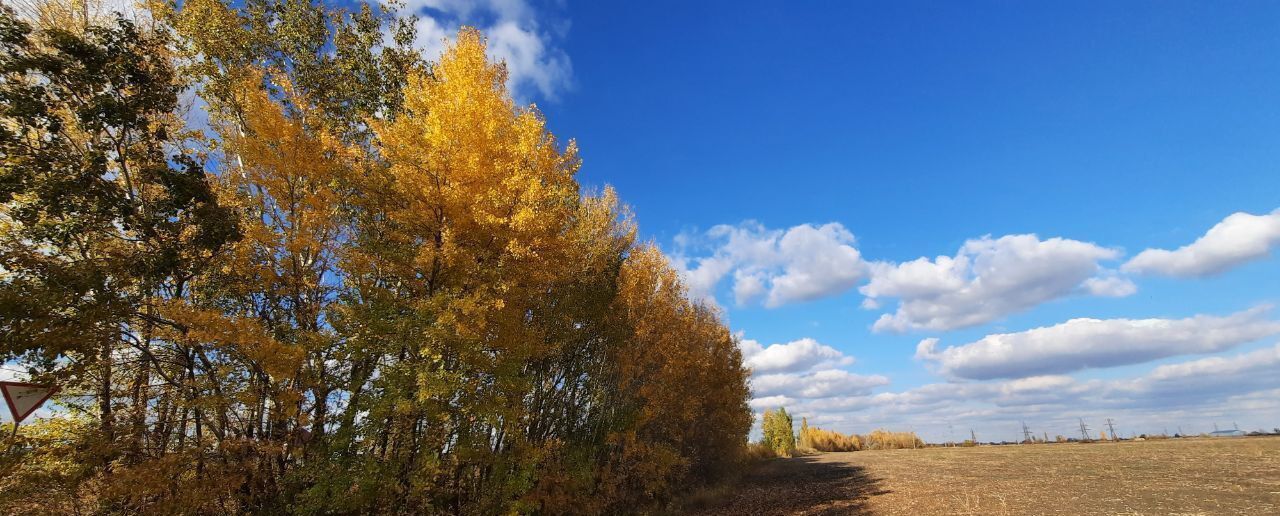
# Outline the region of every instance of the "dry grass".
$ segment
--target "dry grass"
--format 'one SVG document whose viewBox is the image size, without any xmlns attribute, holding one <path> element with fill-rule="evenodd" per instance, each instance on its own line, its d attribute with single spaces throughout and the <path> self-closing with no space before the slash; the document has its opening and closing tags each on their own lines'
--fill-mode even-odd
<svg viewBox="0 0 1280 516">
<path fill-rule="evenodd" d="M 751 462 L 779 457 L 778 456 L 777 452 L 771 447 L 759 442 L 747 443 L 746 457 L 749 462 Z"/>
<path fill-rule="evenodd" d="M 786 475 L 752 474 L 735 491 L 733 497 L 707 513 L 720 514 L 810 514 L 965 514 L 980 515 L 1047 514 L 1124 514 L 1128 515 L 1203 514 L 1280 514 L 1280 437 L 1177 439 L 1079 444 L 1075 443 L 826 453 L 810 457 L 771 460 L 760 463 L 770 471 L 786 468 Z M 822 489 L 804 489 L 806 476 L 818 478 Z M 796 500 L 773 503 L 775 499 L 787 499 L 790 489 L 801 493 Z"/>
</svg>

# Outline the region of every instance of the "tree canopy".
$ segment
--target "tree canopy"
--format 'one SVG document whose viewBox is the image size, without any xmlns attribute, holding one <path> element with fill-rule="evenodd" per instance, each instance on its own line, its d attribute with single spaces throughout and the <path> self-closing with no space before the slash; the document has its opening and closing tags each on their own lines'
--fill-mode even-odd
<svg viewBox="0 0 1280 516">
<path fill-rule="evenodd" d="M 783 406 L 775 410 L 766 410 L 762 417 L 762 443 L 768 448 L 772 449 L 776 454 L 784 456 L 791 456 L 796 448 L 796 439 L 793 427 L 793 419 Z M 808 429 L 807 420 L 805 420 L 802 436 L 806 434 Z"/>
<path fill-rule="evenodd" d="M 745 369 L 734 337 L 713 308 L 691 301 L 676 272 L 656 246 L 636 241 L 635 222 L 612 188 L 589 194 L 574 179 L 580 166 L 576 145 L 551 135 L 541 112 L 511 99 L 503 65 L 490 62 L 482 34 L 464 28 L 436 63 L 409 49 L 413 29 L 385 6 L 340 10 L 309 2 L 190 0 L 176 8 L 158 5 L 145 25 L 119 17 L 67 31 L 0 10 L 0 361 L 27 369 L 28 380 L 63 385 L 56 416 L 26 425 L 0 463 L 0 506 L 19 513 L 606 513 L 661 506 L 684 488 L 720 477 L 741 460 L 751 422 Z"/>
</svg>

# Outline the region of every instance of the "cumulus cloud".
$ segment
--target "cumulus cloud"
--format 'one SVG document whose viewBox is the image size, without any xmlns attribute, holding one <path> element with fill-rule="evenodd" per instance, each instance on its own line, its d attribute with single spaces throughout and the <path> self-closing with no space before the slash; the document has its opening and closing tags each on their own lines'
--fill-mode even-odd
<svg viewBox="0 0 1280 516">
<path fill-rule="evenodd" d="M 1137 273 L 1162 275 L 1182 278 L 1211 276 L 1222 273 L 1241 264 L 1266 257 L 1280 244 L 1280 208 L 1268 214 L 1256 215 L 1240 212 L 1232 214 L 1211 228 L 1202 236 L 1192 243 L 1175 250 L 1155 249 L 1146 249 L 1123 265 L 1123 270 Z"/>
<path fill-rule="evenodd" d="M 709 257 L 696 260 L 696 265 L 691 263 L 687 257 L 678 254 L 669 257 L 671 265 L 679 272 L 681 278 L 688 290 L 689 296 L 694 299 L 705 302 L 713 306 L 718 306 L 715 297 L 715 289 L 723 277 L 733 270 L 733 261 L 727 257 Z"/>
<path fill-rule="evenodd" d="M 1097 277 L 1090 278 L 1082 284 L 1082 289 L 1090 295 L 1101 297 L 1126 297 L 1137 292 L 1137 287 L 1130 279 L 1115 275 L 1106 275 Z"/>
<path fill-rule="evenodd" d="M 887 392 L 873 396 L 870 401 L 878 405 L 892 405 L 902 408 L 918 409 L 969 401 L 980 401 L 1002 407 L 1021 407 L 1057 403 L 1076 396 L 1083 390 L 1072 377 L 1060 375 L 1044 375 L 999 382 L 961 383 L 942 383 L 928 384 L 898 393 Z"/>
<path fill-rule="evenodd" d="M 781 395 L 790 397 L 810 399 L 867 394 L 875 387 L 888 385 L 889 379 L 881 375 L 861 375 L 838 369 L 826 369 L 804 374 L 770 374 L 755 376 L 752 380 L 753 394 L 758 397 L 765 397 Z"/>
<path fill-rule="evenodd" d="M 526 0 L 408 0 L 403 11 L 407 15 L 416 15 L 417 40 L 414 44 L 430 58 L 440 55 L 449 39 L 464 25 L 475 26 L 487 36 L 490 54 L 498 61 L 505 62 L 509 73 L 508 86 L 517 98 L 526 97 L 532 89 L 551 101 L 572 84 L 572 64 L 568 56 L 558 45 L 568 24 L 548 24 Z"/>
<path fill-rule="evenodd" d="M 738 271 L 735 275 L 733 286 L 733 291 L 735 302 L 739 305 L 743 305 L 756 298 L 762 295 L 767 291 L 766 280 L 761 274 L 754 274 Z"/>
<path fill-rule="evenodd" d="M 869 308 L 879 307 L 881 298 L 898 298 L 899 304 L 896 313 L 882 315 L 872 326 L 878 332 L 903 332 L 911 330 L 950 330 L 978 325 L 1026 310 L 1039 304 L 1075 293 L 1109 296 L 1127 296 L 1137 291 L 1132 283 L 1102 268 L 1098 262 L 1118 258 L 1121 252 L 1091 243 L 1061 238 L 1040 239 L 1031 233 L 994 239 L 989 236 L 966 241 L 954 257 L 940 256 L 932 260 L 924 257 L 904 263 L 876 262 L 870 265 L 870 282 L 859 290 L 868 299 L 862 306 Z"/>
<path fill-rule="evenodd" d="M 748 404 L 751 408 L 757 411 L 762 411 L 795 404 L 796 400 L 781 395 L 773 396 L 753 398 Z"/>
<path fill-rule="evenodd" d="M 840 293 L 852 288 L 865 277 L 865 266 L 852 234 L 838 222 L 819 226 L 804 224 L 784 230 L 771 230 L 756 222 L 748 222 L 735 226 L 719 224 L 702 235 L 683 235 L 676 240 L 678 248 L 672 260 L 695 296 L 706 299 L 713 298 L 716 286 L 732 272 L 734 299 L 740 306 L 761 299 L 765 307 L 775 307 L 794 302 L 811 300 Z M 687 247 L 704 242 L 713 248 L 712 255 L 699 258 L 686 257 Z"/>
<path fill-rule="evenodd" d="M 788 343 L 774 344 L 765 347 L 755 340 L 743 339 L 738 342 L 743 355 L 744 364 L 757 374 L 804 371 L 819 366 L 841 366 L 853 364 L 854 359 L 831 347 L 820 343 L 811 338 L 802 338 Z"/>
<path fill-rule="evenodd" d="M 941 373 L 955 378 L 978 379 L 1015 378 L 1135 364 L 1177 355 L 1211 353 L 1280 333 L 1280 323 L 1266 318 L 1269 307 L 1259 307 L 1223 317 L 1200 315 L 1183 319 L 1101 319 L 1078 318 L 1056 325 L 1021 332 L 989 335 L 972 343 L 939 349 L 937 339 L 924 339 L 917 347 L 916 358 L 934 363 Z"/>
<path fill-rule="evenodd" d="M 889 384 L 889 379 L 881 375 L 862 375 L 842 369 L 854 363 L 854 358 L 810 338 L 803 338 L 790 342 L 765 346 L 754 340 L 744 339 L 739 334 L 739 346 L 742 351 L 745 364 L 753 370 L 749 380 L 753 398 L 749 404 L 756 412 L 787 406 L 788 410 L 826 400 L 862 400 L 876 388 Z M 852 410 L 852 406 L 842 405 L 841 410 Z"/>
<path fill-rule="evenodd" d="M 1172 400 L 1210 400 L 1235 395 L 1246 394 L 1257 390 L 1280 387 L 1280 343 L 1272 347 L 1230 357 L 1208 357 L 1186 362 L 1159 366 L 1149 373 L 1135 380 L 1113 382 L 1108 386 L 1117 394 L 1164 404 Z"/>
</svg>

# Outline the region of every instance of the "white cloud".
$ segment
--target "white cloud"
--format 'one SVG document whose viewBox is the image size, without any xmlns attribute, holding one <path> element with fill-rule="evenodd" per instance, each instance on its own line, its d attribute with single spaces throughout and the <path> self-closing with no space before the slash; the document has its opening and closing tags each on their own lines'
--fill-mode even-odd
<svg viewBox="0 0 1280 516">
<path fill-rule="evenodd" d="M 1256 215 L 1240 212 L 1232 214 L 1211 228 L 1193 243 L 1172 251 L 1163 249 L 1146 249 L 1123 265 L 1123 271 L 1179 277 L 1204 277 L 1219 274 L 1241 264 L 1268 256 L 1275 247 L 1280 246 L 1280 208 L 1268 214 Z"/>
<path fill-rule="evenodd" d="M 805 374 L 775 374 L 757 375 L 752 378 L 753 395 L 760 397 L 765 397 L 782 395 L 790 397 L 810 399 L 868 394 L 872 388 L 886 385 L 890 382 L 886 377 L 879 375 L 861 375 L 838 369 L 827 369 Z"/>
<path fill-rule="evenodd" d="M 752 369 L 750 384 L 753 397 L 749 404 L 756 412 L 785 406 L 790 410 L 799 406 L 807 406 L 827 400 L 862 400 L 876 388 L 889 384 L 889 379 L 881 375 L 861 375 L 840 368 L 854 363 L 854 359 L 829 346 L 824 345 L 811 338 L 802 338 L 788 343 L 765 346 L 754 340 L 741 338 L 739 333 L 739 346 L 742 351 L 745 364 Z M 840 404 L 840 410 L 851 410 L 856 407 Z"/>
<path fill-rule="evenodd" d="M 755 398 L 749 401 L 749 406 L 753 409 L 759 411 L 777 408 L 795 404 L 796 400 L 781 395 L 773 396 L 759 398 Z"/>
<path fill-rule="evenodd" d="M 815 299 L 853 287 L 864 275 L 860 253 L 853 246 L 854 236 L 841 225 L 831 223 L 818 227 L 804 225 L 796 226 L 787 231 L 778 242 L 778 251 L 785 261 L 782 275 L 773 278 L 766 302 L 766 306 L 778 306 L 789 302 Z"/>
<path fill-rule="evenodd" d="M 833 295 L 853 288 L 865 275 L 865 266 L 860 253 L 854 246 L 854 236 L 839 223 L 830 223 L 820 226 L 802 224 L 785 230 L 770 230 L 756 222 L 747 222 L 737 226 L 718 225 L 700 236 L 682 235 L 676 239 L 678 248 L 672 261 L 681 272 L 694 295 L 703 299 L 713 297 L 716 285 L 732 272 L 734 300 L 741 305 L 763 298 L 763 305 L 771 307 Z M 712 255 L 693 259 L 685 256 L 686 248 L 703 241 L 715 246 Z"/>
<path fill-rule="evenodd" d="M 1000 382 L 970 383 L 942 383 L 928 384 L 899 393 L 882 393 L 872 397 L 872 403 L 880 405 L 889 405 L 916 410 L 923 407 L 945 406 L 959 402 L 976 401 L 993 404 L 1000 407 L 1019 407 L 1055 403 L 1079 394 L 1080 389 L 1072 377 L 1057 375 L 1045 375 Z"/>
<path fill-rule="evenodd" d="M 978 341 L 939 350 L 937 339 L 925 339 L 917 346 L 916 357 L 936 364 L 940 372 L 951 377 L 974 379 L 1014 378 L 1134 364 L 1177 355 L 1215 352 L 1280 333 L 1280 323 L 1264 317 L 1270 307 L 1259 307 L 1223 317 L 1200 315 L 1184 319 L 1100 319 L 1078 318 L 1054 326 L 1038 328 L 1022 332 L 989 335 Z"/>
<path fill-rule="evenodd" d="M 718 306 L 715 299 L 715 288 L 722 278 L 733 269 L 733 261 L 726 257 L 709 257 L 698 260 L 696 266 L 690 266 L 688 258 L 681 255 L 669 256 L 669 261 L 679 273 L 688 290 L 690 297 L 707 303 L 714 306 Z"/>
<path fill-rule="evenodd" d="M 1159 401 L 1194 399 L 1215 399 L 1232 395 L 1244 394 L 1261 389 L 1280 387 L 1280 343 L 1272 347 L 1230 357 L 1208 357 L 1191 361 L 1160 366 L 1137 380 L 1115 382 L 1113 387 L 1116 391 L 1136 397 Z"/>
<path fill-rule="evenodd" d="M 1126 297 L 1137 292 L 1137 287 L 1130 279 L 1115 275 L 1108 275 L 1090 278 L 1082 284 L 1083 290 L 1090 295 L 1102 297 Z"/>
<path fill-rule="evenodd" d="M 1042 240 L 1032 233 L 998 238 L 984 237 L 967 241 L 954 257 L 940 256 L 933 260 L 923 258 L 903 263 L 875 262 L 870 265 L 870 282 L 859 289 L 870 301 L 862 303 L 865 308 L 879 306 L 879 298 L 890 297 L 900 299 L 896 313 L 882 315 L 873 326 L 874 331 L 904 332 L 910 330 L 949 330 L 982 324 L 1073 293 L 1113 296 L 1129 295 L 1137 290 L 1129 281 L 1101 268 L 1099 261 L 1118 259 L 1119 251 L 1080 241 L 1058 238 Z"/>
<path fill-rule="evenodd" d="M 14 381 L 23 382 L 28 380 L 25 373 L 18 369 L 16 364 L 10 363 L 0 363 L 0 380 L 5 382 Z"/>
<path fill-rule="evenodd" d="M 1220 376 L 1233 377 L 1245 371 L 1254 369 L 1260 366 L 1270 367 L 1280 365 L 1280 344 L 1274 347 L 1263 349 L 1229 358 L 1219 357 L 1209 357 L 1182 363 L 1162 365 L 1154 369 L 1148 376 L 1151 381 L 1158 382 L 1180 382 L 1197 377 Z"/>
<path fill-rule="evenodd" d="M 557 44 L 567 26 L 562 24 L 555 30 L 548 30 L 540 18 L 540 13 L 524 0 L 408 0 L 403 11 L 405 15 L 418 15 L 416 44 L 431 60 L 440 55 L 445 47 L 445 41 L 452 38 L 463 25 L 475 26 L 488 37 L 489 52 L 495 60 L 505 62 L 509 72 L 508 86 L 517 98 L 527 97 L 529 87 L 551 100 L 558 98 L 559 93 L 569 88 L 572 81 L 572 63 L 568 56 Z"/>
<path fill-rule="evenodd" d="M 931 337 L 923 339 L 917 344 L 916 351 L 914 357 L 917 360 L 926 360 L 935 355 L 937 346 L 941 339 Z"/>
<path fill-rule="evenodd" d="M 761 274 L 757 274 L 747 273 L 743 271 L 736 271 L 734 280 L 733 289 L 735 301 L 738 305 L 743 305 L 762 295 L 767 291 L 766 280 Z"/>
<path fill-rule="evenodd" d="M 738 342 L 742 351 L 744 363 L 756 374 L 763 374 L 779 372 L 795 372 L 802 371 L 822 365 L 851 365 L 854 359 L 829 346 L 822 344 L 811 338 L 804 338 L 782 344 L 773 344 L 765 347 L 755 340 L 743 339 Z"/>
</svg>

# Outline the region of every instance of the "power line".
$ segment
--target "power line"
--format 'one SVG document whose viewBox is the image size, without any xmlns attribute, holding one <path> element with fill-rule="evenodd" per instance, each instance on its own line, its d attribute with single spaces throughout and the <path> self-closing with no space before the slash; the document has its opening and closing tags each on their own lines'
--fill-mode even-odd
<svg viewBox="0 0 1280 516">
<path fill-rule="evenodd" d="M 1107 418 L 1106 421 L 1112 437 L 1112 440 L 1119 440 L 1118 435 L 1114 429 L 1113 422 L 1111 418 Z"/>
<path fill-rule="evenodd" d="M 1028 444 L 1032 442 L 1030 431 L 1025 422 L 1021 422 L 1022 430 L 1024 437 L 1024 443 L 1028 443 Z"/>
<path fill-rule="evenodd" d="M 1088 427 L 1084 422 L 1082 418 L 1078 418 L 1079 420 L 1079 425 L 1083 441 L 1087 441 L 1091 440 L 1088 433 Z"/>
</svg>

